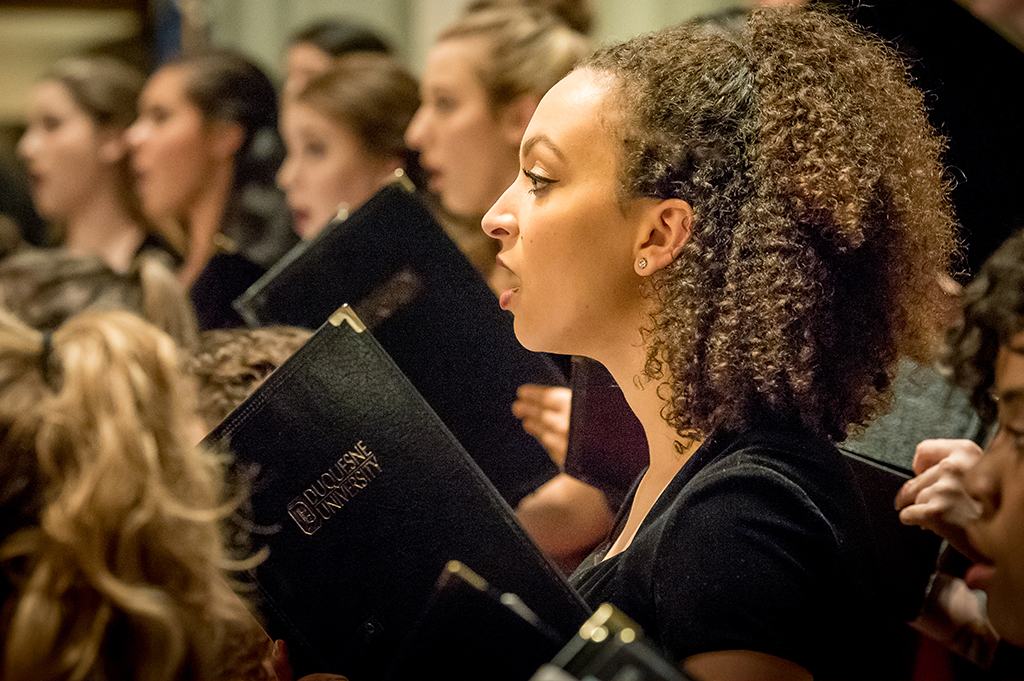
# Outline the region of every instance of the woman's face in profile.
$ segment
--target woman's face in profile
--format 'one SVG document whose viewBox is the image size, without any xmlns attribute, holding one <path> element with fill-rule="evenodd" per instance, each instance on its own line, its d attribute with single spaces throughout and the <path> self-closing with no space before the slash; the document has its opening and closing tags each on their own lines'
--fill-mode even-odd
<svg viewBox="0 0 1024 681">
<path fill-rule="evenodd" d="M 617 200 L 619 144 L 612 131 L 619 114 L 610 105 L 611 80 L 588 71 L 576 71 L 555 85 L 542 99 L 524 135 L 520 155 L 522 172 L 485 216 L 482 228 L 503 245 L 497 263 L 510 271 L 511 287 L 500 295 L 500 307 L 513 311 L 517 338 L 530 350 L 601 357 L 600 348 L 623 342 L 623 329 L 632 329 L 626 342 L 633 342 L 642 321 L 643 303 L 633 254 L 642 230 L 638 212 L 650 199 L 632 200 L 621 206 Z"/>
<path fill-rule="evenodd" d="M 27 116 L 27 128 L 17 144 L 18 155 L 25 162 L 30 180 L 32 199 L 38 213 L 48 219 L 65 220 L 89 200 L 96 190 L 96 183 L 101 164 L 101 134 L 93 119 L 80 107 L 65 86 L 55 81 L 45 81 L 36 86 L 31 93 Z"/>
<path fill-rule="evenodd" d="M 968 492 L 982 503 L 982 516 L 968 527 L 968 536 L 972 545 L 984 558 L 969 569 L 965 577 L 970 588 L 986 590 L 988 597 L 986 610 L 990 621 L 998 633 L 1009 642 L 1018 646 L 1024 645 L 1024 332 L 1020 332 L 1001 348 L 996 362 L 994 391 L 998 399 L 999 430 L 982 457 L 968 473 L 966 481 Z"/>
<path fill-rule="evenodd" d="M 285 191 L 296 232 L 304 239 L 313 238 L 343 207 L 346 212 L 353 211 L 372 196 L 400 163 L 398 159 L 381 159 L 366 152 L 360 141 L 348 127 L 328 118 L 306 104 L 293 102 L 286 104 L 282 112 L 281 129 L 287 150 L 287 155 L 277 175 L 278 185 Z"/>
<path fill-rule="evenodd" d="M 201 111 L 186 97 L 187 66 L 173 65 L 158 70 L 147 82 L 140 98 L 138 119 L 128 128 L 127 137 L 132 153 L 132 164 L 136 177 L 137 187 L 145 212 L 153 219 L 182 217 L 205 186 L 214 162 L 206 123 Z"/>
<path fill-rule="evenodd" d="M 456 215 L 481 216 L 515 177 L 515 156 L 522 130 L 511 127 L 500 113 L 494 111 L 477 74 L 479 65 L 487 56 L 487 44 L 480 38 L 455 38 L 436 44 L 429 54 L 421 84 L 421 104 L 407 130 L 406 141 L 409 147 L 420 152 L 420 163 L 429 176 L 429 190 L 439 195 L 443 205 Z"/>
</svg>

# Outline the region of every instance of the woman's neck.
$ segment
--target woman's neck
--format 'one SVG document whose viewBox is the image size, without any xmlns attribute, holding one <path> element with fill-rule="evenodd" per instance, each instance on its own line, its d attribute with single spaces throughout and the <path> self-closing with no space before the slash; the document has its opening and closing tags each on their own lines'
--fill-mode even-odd
<svg viewBox="0 0 1024 681">
<path fill-rule="evenodd" d="M 628 353 L 621 354 L 604 364 L 615 379 L 630 407 L 643 426 L 647 438 L 650 455 L 650 474 L 659 479 L 672 479 L 700 443 L 685 441 L 665 419 L 663 413 L 667 405 L 659 391 L 664 395 L 669 389 L 667 382 L 655 382 L 643 377 L 643 369 L 646 362 L 646 348 L 638 343 L 631 345 Z M 682 454 L 677 443 L 683 444 Z"/>
<path fill-rule="evenodd" d="M 115 186 L 111 183 L 97 183 L 96 188 L 90 194 L 87 201 L 79 206 L 73 215 L 68 218 L 65 225 L 64 246 L 72 253 L 78 255 L 100 255 L 115 271 L 124 272 L 129 269 L 136 253 L 145 238 L 145 229 L 133 219 L 122 202 Z"/>
<path fill-rule="evenodd" d="M 615 355 L 601 360 L 615 379 L 630 407 L 643 426 L 649 446 L 649 466 L 636 490 L 625 525 L 606 553 L 605 559 L 615 556 L 628 548 L 647 515 L 669 484 L 701 444 L 700 440 L 684 441 L 662 415 L 666 403 L 659 394 L 659 389 L 667 392 L 670 382 L 655 382 L 642 378 L 646 357 L 646 349 L 640 341 L 638 332 L 635 342 L 627 344 L 628 350 L 621 346 Z"/>
<path fill-rule="evenodd" d="M 186 214 L 187 230 L 189 240 L 188 249 L 178 275 L 179 281 L 187 288 L 193 284 L 214 253 L 214 236 L 221 231 L 225 211 L 232 187 L 233 167 L 229 164 L 215 170 L 203 191 L 192 204 Z"/>
</svg>

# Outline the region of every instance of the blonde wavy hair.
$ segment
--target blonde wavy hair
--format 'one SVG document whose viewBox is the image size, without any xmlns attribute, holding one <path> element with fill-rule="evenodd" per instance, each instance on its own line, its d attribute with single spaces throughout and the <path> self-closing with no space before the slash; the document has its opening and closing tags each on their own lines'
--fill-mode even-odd
<svg viewBox="0 0 1024 681">
<path fill-rule="evenodd" d="M 267 640 L 226 578 L 225 568 L 245 567 L 229 559 L 220 524 L 235 506 L 225 501 L 223 460 L 192 445 L 188 431 L 194 412 L 194 389 L 180 375 L 178 350 L 169 336 L 126 312 L 88 312 L 69 320 L 48 337 L 0 311 L 0 495 L 1 564 L 10 589 L 0 617 L 3 644 L 0 676 L 8 681 L 51 679 L 221 679 L 266 678 L 261 663 Z"/>
</svg>

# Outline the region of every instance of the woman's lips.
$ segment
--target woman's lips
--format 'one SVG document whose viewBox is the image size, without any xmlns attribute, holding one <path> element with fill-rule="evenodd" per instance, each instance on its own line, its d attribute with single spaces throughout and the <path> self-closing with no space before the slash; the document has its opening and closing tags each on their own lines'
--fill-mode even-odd
<svg viewBox="0 0 1024 681">
<path fill-rule="evenodd" d="M 509 310 L 513 296 L 518 293 L 519 289 L 518 287 L 504 291 L 499 298 L 499 304 L 502 310 Z"/>
<path fill-rule="evenodd" d="M 442 181 L 443 174 L 437 169 L 424 166 L 423 169 L 426 172 L 428 180 L 428 189 L 430 192 L 437 193 L 441 190 L 443 184 Z"/>
<path fill-rule="evenodd" d="M 986 563 L 976 563 L 967 570 L 964 576 L 964 580 L 969 588 L 985 590 L 987 586 L 991 584 L 995 571 L 994 565 Z"/>
<path fill-rule="evenodd" d="M 309 217 L 309 211 L 297 209 L 291 209 L 293 225 L 296 232 L 303 234 L 302 230 L 308 221 Z"/>
</svg>

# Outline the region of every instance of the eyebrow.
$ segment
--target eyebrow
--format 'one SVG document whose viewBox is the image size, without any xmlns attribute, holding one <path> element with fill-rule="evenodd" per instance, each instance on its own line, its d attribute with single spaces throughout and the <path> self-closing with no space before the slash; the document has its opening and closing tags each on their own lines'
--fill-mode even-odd
<svg viewBox="0 0 1024 681">
<path fill-rule="evenodd" d="M 564 155 L 556 144 L 546 135 L 541 134 L 533 137 L 523 143 L 521 152 L 523 156 L 527 156 L 537 144 L 542 143 L 550 149 L 560 160 L 564 160 Z"/>
<path fill-rule="evenodd" d="M 998 402 L 1004 404 L 1019 401 L 1024 397 L 1024 387 L 1016 387 L 998 393 L 996 397 Z"/>
</svg>

